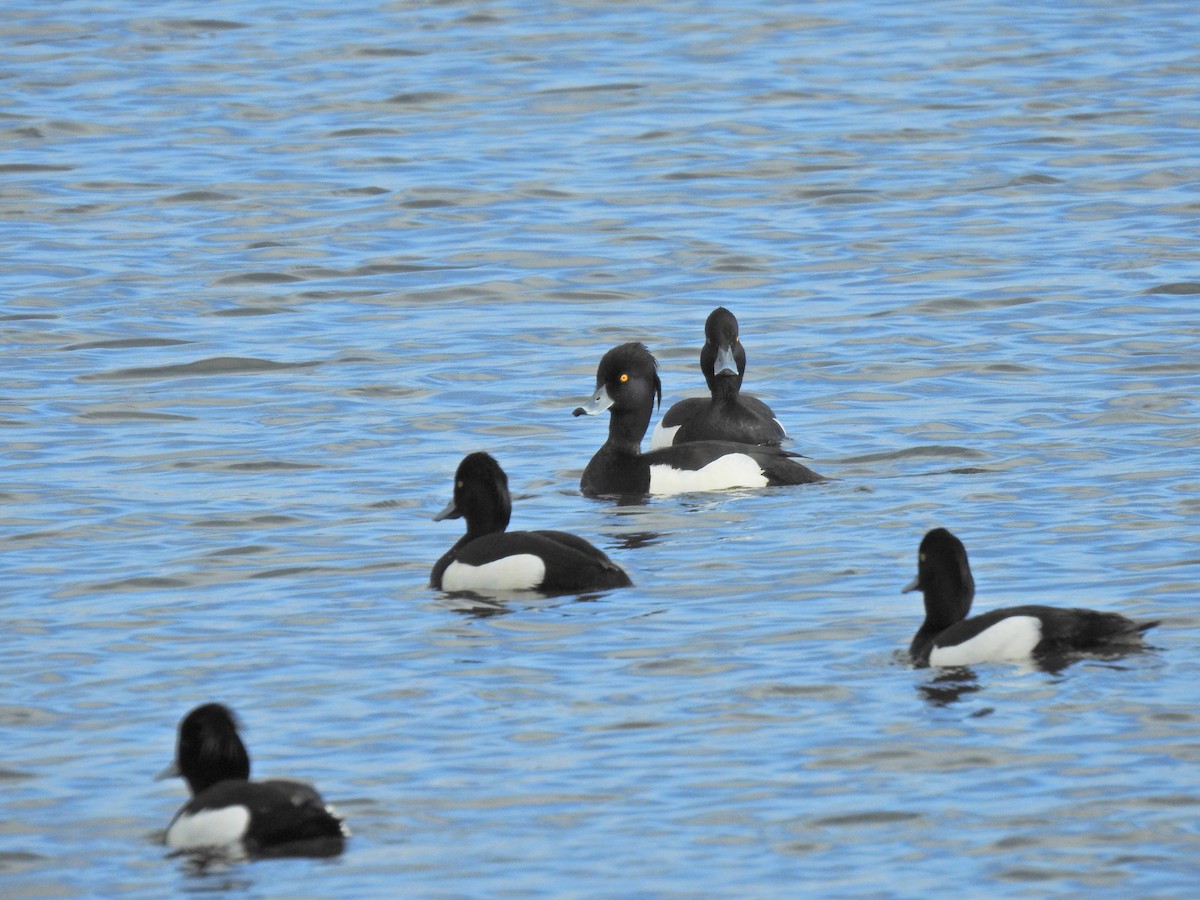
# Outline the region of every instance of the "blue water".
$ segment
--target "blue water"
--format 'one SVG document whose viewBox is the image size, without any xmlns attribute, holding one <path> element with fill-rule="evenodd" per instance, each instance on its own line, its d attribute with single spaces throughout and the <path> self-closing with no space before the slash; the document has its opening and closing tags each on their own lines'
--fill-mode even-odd
<svg viewBox="0 0 1200 900">
<path fill-rule="evenodd" d="M 1191 896 L 1198 874 L 1200 479 L 1197 48 L 1192 4 L 623 3 L 255 4 L 9 4 L 5 6 L 0 157 L 0 423 L 3 427 L 0 890 L 5 896 L 321 895 L 822 896 Z M 736 312 L 750 360 L 745 389 L 769 401 L 826 485 L 614 504 L 578 496 L 579 473 L 604 436 L 604 421 L 571 418 L 609 346 L 642 339 L 660 358 L 665 403 L 704 392 L 697 359 L 705 316 L 719 303 Z M 312 778 L 355 833 L 340 859 L 261 862 L 198 871 L 160 845 L 185 786 L 150 780 L 172 756 L 178 719 L 209 699 L 239 711 L 257 774 Z M 1086 605 L 1162 621 L 1149 653 L 1046 672 L 1000 663 L 950 675 L 909 669 L 901 656 L 921 618 L 919 598 L 904 594 L 922 533 L 949 526 L 971 551 L 981 609 L 1022 602 Z M 561 527 L 592 539 L 632 574 L 636 588 L 588 597 L 463 600 L 429 590 L 428 571 L 462 526 L 434 521 L 462 455 L 483 448 L 499 458 L 515 491 L 514 528 Z"/>
</svg>

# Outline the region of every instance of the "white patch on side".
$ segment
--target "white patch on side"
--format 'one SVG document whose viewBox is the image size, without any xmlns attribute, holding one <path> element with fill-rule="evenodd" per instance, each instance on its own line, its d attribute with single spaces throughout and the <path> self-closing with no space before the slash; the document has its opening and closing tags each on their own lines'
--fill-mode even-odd
<svg viewBox="0 0 1200 900">
<path fill-rule="evenodd" d="M 932 666 L 965 666 L 989 661 L 1026 659 L 1030 657 L 1034 648 L 1041 639 L 1041 621 L 1032 616 L 1009 616 L 969 640 L 957 645 L 946 647 L 935 647 L 928 658 Z"/>
<path fill-rule="evenodd" d="M 695 491 L 708 491 L 735 488 L 752 488 L 765 487 L 769 482 L 754 457 L 741 453 L 731 453 L 718 458 L 698 470 L 681 470 L 665 465 L 651 465 L 650 470 L 650 494 L 671 494 Z"/>
<path fill-rule="evenodd" d="M 652 432 L 650 446 L 651 450 L 672 446 L 675 434 L 676 434 L 681 426 L 665 426 L 660 422 Z"/>
<path fill-rule="evenodd" d="M 250 812 L 246 806 L 235 805 L 216 809 L 206 809 L 193 814 L 180 816 L 171 823 L 166 835 L 166 844 L 173 849 L 182 850 L 223 847 L 240 842 L 249 826 Z"/>
<path fill-rule="evenodd" d="M 538 556 L 533 554 L 516 554 L 478 566 L 470 566 L 457 561 L 451 563 L 443 574 L 442 589 L 446 591 L 475 591 L 479 592 L 498 591 L 532 590 L 543 582 L 546 572 L 545 562 Z"/>
</svg>

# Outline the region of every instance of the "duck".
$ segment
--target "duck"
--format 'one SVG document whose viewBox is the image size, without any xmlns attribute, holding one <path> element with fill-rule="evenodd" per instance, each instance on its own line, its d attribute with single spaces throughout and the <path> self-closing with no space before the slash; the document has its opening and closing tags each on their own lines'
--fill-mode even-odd
<svg viewBox="0 0 1200 900">
<path fill-rule="evenodd" d="M 795 460 L 795 455 L 779 448 L 724 441 L 697 441 L 641 452 L 641 444 L 657 402 L 661 403 L 662 388 L 655 357 L 641 342 L 631 342 L 615 346 L 604 354 L 597 368 L 595 392 L 584 405 L 574 409 L 574 416 L 610 413 L 608 439 L 589 461 L 581 477 L 580 491 L 588 497 L 651 495 L 816 483 L 828 480 Z"/>
<path fill-rule="evenodd" d="M 919 546 L 917 575 L 902 591 L 922 590 L 926 615 L 908 650 L 914 667 L 951 667 L 1006 660 L 1048 662 L 1060 660 L 1067 655 L 1083 653 L 1120 653 L 1144 647 L 1143 634 L 1160 622 L 1136 622 L 1120 614 L 1081 608 L 1060 608 L 1042 605 L 1024 605 L 992 610 L 969 618 L 975 587 L 964 543 L 947 529 L 938 527 L 926 532 Z"/>
<path fill-rule="evenodd" d="M 463 458 L 456 471 L 452 500 L 433 519 L 466 518 L 466 533 L 434 564 L 429 581 L 432 588 L 450 592 L 467 591 L 479 594 L 529 590 L 549 595 L 586 592 L 633 586 L 625 571 L 584 538 L 561 531 L 507 531 L 512 508 L 507 476 L 495 459 L 486 452 L 474 452 Z"/>
<path fill-rule="evenodd" d="M 782 426 L 769 406 L 757 398 L 740 393 L 746 366 L 746 352 L 740 340 L 738 320 L 726 307 L 718 307 L 711 312 L 705 323 L 705 342 L 700 352 L 700 366 L 711 394 L 710 398 L 697 397 L 679 401 L 670 407 L 651 435 L 651 449 L 704 440 L 723 440 L 757 445 L 780 446 L 787 436 Z"/>
<path fill-rule="evenodd" d="M 175 761 L 157 777 L 183 777 L 193 797 L 175 814 L 166 831 L 165 844 L 174 851 L 240 856 L 303 855 L 328 856 L 340 853 L 349 832 L 342 820 L 310 784 L 288 780 L 250 781 L 250 757 L 238 733 L 239 721 L 228 707 L 216 702 L 199 705 L 180 721 Z"/>
</svg>

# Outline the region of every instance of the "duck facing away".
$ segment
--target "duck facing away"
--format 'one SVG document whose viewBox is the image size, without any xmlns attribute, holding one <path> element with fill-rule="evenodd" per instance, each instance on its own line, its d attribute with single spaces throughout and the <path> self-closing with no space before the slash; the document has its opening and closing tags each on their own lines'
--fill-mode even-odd
<svg viewBox="0 0 1200 900">
<path fill-rule="evenodd" d="M 323 800 L 314 788 L 302 782 L 283 780 L 250 781 L 250 758 L 239 735 L 237 720 L 228 708 L 218 703 L 208 703 L 191 710 L 180 723 L 175 762 L 158 777 L 183 776 L 193 797 L 178 811 L 166 831 L 165 842 L 173 850 L 256 856 L 298 855 L 329 856 L 340 853 L 349 834 L 342 820 Z"/>
<path fill-rule="evenodd" d="M 439 590 L 484 593 L 532 590 L 548 594 L 575 593 L 632 586 L 628 575 L 601 551 L 581 537 L 561 531 L 506 531 L 511 515 L 511 498 L 506 474 L 489 454 L 478 452 L 464 457 L 456 472 L 452 501 L 434 519 L 466 518 L 467 531 L 435 565 L 431 573 L 431 586 Z"/>
<path fill-rule="evenodd" d="M 574 415 L 610 413 L 608 439 L 591 459 L 582 475 L 580 487 L 585 496 L 662 494 L 815 483 L 827 480 L 795 460 L 795 455 L 777 448 L 724 441 L 698 441 L 668 446 L 642 454 L 640 446 L 657 401 L 661 401 L 661 385 L 655 359 L 642 343 L 626 343 L 610 349 L 598 364 L 595 394 Z"/>
<path fill-rule="evenodd" d="M 1039 605 L 1025 605 L 994 610 L 968 619 L 974 593 L 974 582 L 964 544 L 944 527 L 930 530 L 920 543 L 917 576 L 902 591 L 922 590 L 926 615 L 908 650 L 915 666 L 965 666 L 989 661 L 1030 659 L 1049 660 L 1075 653 L 1124 652 L 1144 647 L 1143 634 L 1159 622 L 1136 622 L 1118 614 L 1078 608 L 1065 609 Z"/>
<path fill-rule="evenodd" d="M 717 307 L 705 322 L 705 342 L 700 353 L 700 365 L 710 392 L 710 398 L 688 398 L 672 405 L 652 433 L 651 449 L 701 440 L 721 440 L 758 445 L 779 446 L 787 436 L 768 405 L 756 398 L 740 393 L 746 366 L 746 352 L 739 338 L 739 329 L 736 317 L 724 307 Z"/>
</svg>

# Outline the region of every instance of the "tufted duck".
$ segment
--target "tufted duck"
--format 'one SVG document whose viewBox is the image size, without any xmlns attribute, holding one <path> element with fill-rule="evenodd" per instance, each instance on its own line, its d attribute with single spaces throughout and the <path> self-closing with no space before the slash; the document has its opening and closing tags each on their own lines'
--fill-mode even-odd
<svg viewBox="0 0 1200 900">
<path fill-rule="evenodd" d="M 948 530 L 939 527 L 928 532 L 920 544 L 917 576 L 903 591 L 922 590 L 926 616 L 908 651 L 915 666 L 964 666 L 994 660 L 1057 658 L 1075 652 L 1120 652 L 1143 647 L 1142 634 L 1159 622 L 1135 622 L 1118 614 L 1075 608 L 1063 609 L 1039 605 L 1026 605 L 993 610 L 968 619 L 974 593 L 974 582 L 963 543 Z"/>
<path fill-rule="evenodd" d="M 639 448 L 657 400 L 661 400 L 661 386 L 654 357 L 641 343 L 625 343 L 606 352 L 597 369 L 596 390 L 588 402 L 574 411 L 574 415 L 610 413 L 609 437 L 584 469 L 580 489 L 586 496 L 660 494 L 813 483 L 827 480 L 796 461 L 794 455 L 775 447 L 758 446 L 724 441 L 699 441 L 674 445 L 643 453 Z"/>
</svg>

